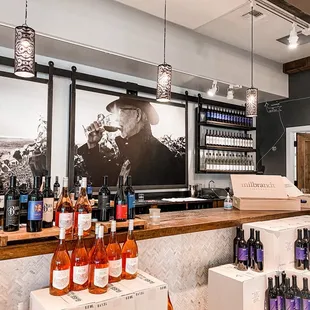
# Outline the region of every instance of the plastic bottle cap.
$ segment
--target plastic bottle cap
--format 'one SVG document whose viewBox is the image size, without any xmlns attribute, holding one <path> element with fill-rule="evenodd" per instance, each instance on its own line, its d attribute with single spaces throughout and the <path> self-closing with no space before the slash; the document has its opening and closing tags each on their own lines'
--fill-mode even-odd
<svg viewBox="0 0 310 310">
<path fill-rule="evenodd" d="M 116 222 L 117 221 L 113 220 L 111 222 L 111 232 L 116 232 Z"/>
<path fill-rule="evenodd" d="M 104 234 L 104 229 L 103 225 L 100 225 L 99 230 L 99 238 L 103 238 Z"/>
</svg>

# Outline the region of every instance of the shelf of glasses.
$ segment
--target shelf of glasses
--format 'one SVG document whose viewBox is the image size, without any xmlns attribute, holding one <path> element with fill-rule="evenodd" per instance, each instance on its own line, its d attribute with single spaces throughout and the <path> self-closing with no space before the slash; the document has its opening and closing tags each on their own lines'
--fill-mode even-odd
<svg viewBox="0 0 310 310">
<path fill-rule="evenodd" d="M 215 170 L 198 170 L 197 174 L 255 174 L 258 172 L 254 171 L 231 171 Z"/>
<path fill-rule="evenodd" d="M 211 145 L 207 146 L 199 146 L 199 149 L 204 150 L 214 150 L 223 151 L 240 152 L 248 152 L 248 153 L 252 152 L 256 152 L 256 149 L 250 148 L 235 147 L 223 146 L 214 146 Z"/>
<path fill-rule="evenodd" d="M 247 131 L 253 131 L 257 129 L 255 127 L 251 127 L 240 125 L 228 123 L 221 122 L 208 120 L 206 121 L 204 121 L 197 123 L 201 126 L 208 126 L 217 127 L 221 128 L 238 130 Z"/>
</svg>

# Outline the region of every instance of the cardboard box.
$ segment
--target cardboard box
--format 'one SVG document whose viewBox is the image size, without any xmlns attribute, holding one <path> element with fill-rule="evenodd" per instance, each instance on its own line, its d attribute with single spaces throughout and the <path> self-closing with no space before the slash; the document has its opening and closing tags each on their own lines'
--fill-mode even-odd
<svg viewBox="0 0 310 310">
<path fill-rule="evenodd" d="M 266 273 L 258 273 L 250 271 L 239 271 L 232 265 L 226 265 L 209 269 L 208 292 L 208 310 L 217 310 L 221 309 L 238 310 L 260 310 L 264 309 L 266 285 Z M 225 291 L 224 296 L 220 296 L 222 291 Z"/>
<path fill-rule="evenodd" d="M 241 210 L 301 210 L 301 206 L 298 189 L 296 192 L 296 187 L 286 178 L 280 176 L 258 175 L 231 175 L 232 186 L 234 191 L 233 206 Z"/>
</svg>

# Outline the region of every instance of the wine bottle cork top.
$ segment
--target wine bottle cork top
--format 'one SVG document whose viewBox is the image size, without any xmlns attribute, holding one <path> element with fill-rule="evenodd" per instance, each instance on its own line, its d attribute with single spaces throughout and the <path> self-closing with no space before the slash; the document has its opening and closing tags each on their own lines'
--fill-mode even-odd
<svg viewBox="0 0 310 310">
<path fill-rule="evenodd" d="M 79 225 L 78 228 L 78 236 L 83 236 L 83 226 Z"/>
<path fill-rule="evenodd" d="M 63 239 L 61 240 L 65 239 L 65 232 L 66 232 L 65 228 L 60 228 L 59 239 Z"/>
<path fill-rule="evenodd" d="M 81 187 L 86 188 L 87 186 L 87 178 L 86 177 L 82 177 Z"/>
<path fill-rule="evenodd" d="M 103 225 L 100 225 L 99 230 L 99 238 L 103 238 L 104 234 L 104 229 Z"/>
<path fill-rule="evenodd" d="M 131 230 L 131 232 L 134 228 L 134 221 L 135 220 L 131 219 L 129 221 L 129 230 Z"/>
</svg>

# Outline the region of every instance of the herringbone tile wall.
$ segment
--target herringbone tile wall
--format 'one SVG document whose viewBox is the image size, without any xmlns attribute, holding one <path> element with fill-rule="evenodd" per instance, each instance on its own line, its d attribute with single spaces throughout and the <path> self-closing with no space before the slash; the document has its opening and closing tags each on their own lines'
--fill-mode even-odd
<svg viewBox="0 0 310 310">
<path fill-rule="evenodd" d="M 144 240 L 138 242 L 139 250 L 139 268 L 168 283 L 172 301 L 175 310 L 207 310 L 207 274 L 208 268 L 224 264 L 231 262 L 232 252 L 232 243 L 234 236 L 234 229 L 222 229 L 217 230 Z M 0 261 L 0 310 L 28 310 L 28 305 L 30 291 L 48 286 L 49 278 L 49 267 L 52 254 L 4 261 Z"/>
</svg>

